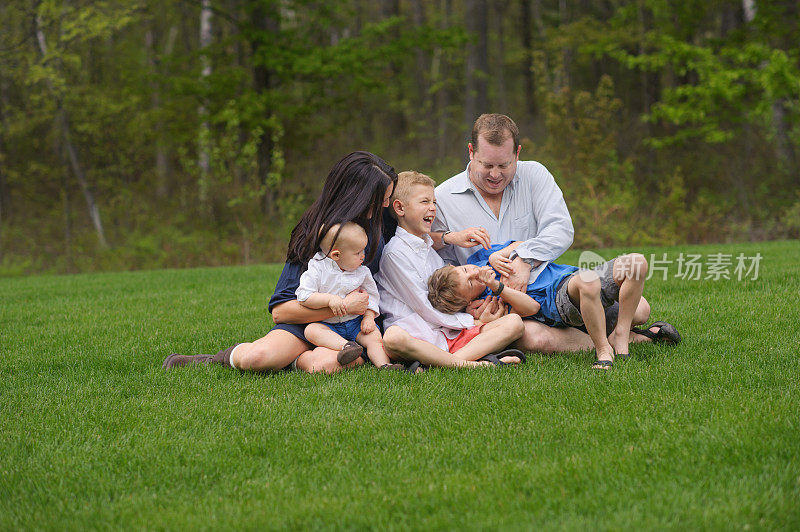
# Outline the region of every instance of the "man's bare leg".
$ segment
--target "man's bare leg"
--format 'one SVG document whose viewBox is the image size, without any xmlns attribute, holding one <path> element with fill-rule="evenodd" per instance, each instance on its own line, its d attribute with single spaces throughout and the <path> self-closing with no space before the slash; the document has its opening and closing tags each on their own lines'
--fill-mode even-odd
<svg viewBox="0 0 800 532">
<path fill-rule="evenodd" d="M 536 352 L 544 354 L 550 354 L 558 352 L 574 352 L 592 349 L 594 345 L 589 335 L 577 329 L 571 327 L 557 328 L 548 326 L 535 320 L 524 320 L 524 331 L 522 337 L 512 345 L 518 349 L 529 352 Z"/>
<path fill-rule="evenodd" d="M 645 257 L 640 254 L 634 253 L 617 258 L 614 262 L 613 278 L 619 287 L 619 311 L 616 327 L 609 337 L 609 341 L 614 349 L 615 353 L 627 357 L 628 353 L 628 346 L 630 339 L 634 316 L 641 300 L 648 267 Z"/>
<path fill-rule="evenodd" d="M 595 347 L 596 357 L 599 362 L 614 362 L 614 351 L 606 334 L 606 319 L 600 296 L 601 288 L 601 283 L 597 274 L 592 271 L 582 271 L 576 275 L 572 276 L 567 282 L 567 292 L 570 298 L 579 308 L 584 324 Z"/>
</svg>

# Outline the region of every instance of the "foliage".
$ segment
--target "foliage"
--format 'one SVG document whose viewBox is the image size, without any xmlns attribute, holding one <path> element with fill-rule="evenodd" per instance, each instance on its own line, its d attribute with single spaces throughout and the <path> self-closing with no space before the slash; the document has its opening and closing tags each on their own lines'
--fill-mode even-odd
<svg viewBox="0 0 800 532">
<path fill-rule="evenodd" d="M 672 2 L 651 0 L 593 3 L 519 0 L 510 3 L 454 0 L 446 2 L 266 0 L 227 2 L 212 0 L 208 43 L 200 39 L 201 2 L 18 0 L 0 5 L 0 263 L 9 271 L 70 271 L 282 261 L 289 230 L 320 189 L 322 180 L 336 159 L 355 149 L 369 149 L 399 168 L 425 170 L 441 181 L 463 169 L 471 117 L 465 93 L 476 94 L 470 80 L 487 80 L 486 110 L 511 114 L 524 133 L 527 157 L 543 161 L 559 179 L 578 228 L 577 245 L 669 243 L 764 239 L 793 233 L 792 195 L 775 193 L 800 187 L 800 25 L 797 5 L 789 1 L 757 2 L 751 19 L 738 0 Z M 469 7 L 486 8 L 487 43 L 468 30 Z M 97 211 L 112 249 L 104 250 L 89 214 Z M 485 56 L 489 71 L 474 71 L 475 54 Z"/>
</svg>

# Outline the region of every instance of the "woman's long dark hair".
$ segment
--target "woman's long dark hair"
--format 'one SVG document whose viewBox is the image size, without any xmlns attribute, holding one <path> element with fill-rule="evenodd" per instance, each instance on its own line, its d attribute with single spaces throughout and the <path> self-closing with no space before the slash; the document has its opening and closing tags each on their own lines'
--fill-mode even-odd
<svg viewBox="0 0 800 532">
<path fill-rule="evenodd" d="M 351 221 L 362 226 L 368 234 L 370 243 L 366 254 L 365 263 L 370 262 L 377 250 L 381 236 L 382 224 L 382 208 L 384 197 L 388 188 L 396 184 L 397 175 L 393 168 L 379 157 L 369 152 L 357 151 L 342 158 L 331 170 L 327 177 L 320 196 L 303 215 L 291 233 L 286 262 L 308 262 L 320 247 L 320 242 L 331 226 Z"/>
</svg>

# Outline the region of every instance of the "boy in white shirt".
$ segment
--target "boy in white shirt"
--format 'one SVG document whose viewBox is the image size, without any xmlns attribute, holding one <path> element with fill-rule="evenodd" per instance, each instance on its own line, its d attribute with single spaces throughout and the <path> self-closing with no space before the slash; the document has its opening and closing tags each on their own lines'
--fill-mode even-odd
<svg viewBox="0 0 800 532">
<path fill-rule="evenodd" d="M 474 366 L 489 363 L 478 361 L 484 357 L 494 363 L 522 362 L 525 356 L 518 350 L 510 350 L 494 355 L 489 355 L 503 349 L 523 334 L 523 322 L 517 314 L 502 315 L 504 309 L 495 301 L 495 313 L 487 312 L 480 316 L 490 323 L 485 323 L 464 312 L 445 314 L 434 309 L 428 300 L 427 293 L 428 277 L 445 263 L 433 248 L 433 241 L 429 235 L 436 212 L 434 193 L 435 181 L 417 172 L 401 172 L 393 194 L 391 206 L 398 220 L 398 227 L 394 236 L 384 248 L 376 280 L 380 294 L 380 309 L 384 316 L 384 346 L 390 357 L 437 366 Z M 464 243 L 471 247 L 477 243 Z"/>
<path fill-rule="evenodd" d="M 299 303 L 311 309 L 330 308 L 334 314 L 333 318 L 307 325 L 304 333 L 307 340 L 315 345 L 339 351 L 336 359 L 342 366 L 351 363 L 363 353 L 362 346 L 366 347 L 369 359 L 378 368 L 395 369 L 399 367 L 391 364 L 383 348 L 381 335 L 374 321 L 379 311 L 379 294 L 369 269 L 363 264 L 368 238 L 363 228 L 356 223 L 348 222 L 342 225 L 336 224 L 329 229 L 321 241 L 321 250 L 309 261 L 307 270 L 302 274 L 296 294 Z M 346 314 L 344 296 L 359 288 L 363 289 L 369 296 L 368 308 L 363 316 Z"/>
</svg>

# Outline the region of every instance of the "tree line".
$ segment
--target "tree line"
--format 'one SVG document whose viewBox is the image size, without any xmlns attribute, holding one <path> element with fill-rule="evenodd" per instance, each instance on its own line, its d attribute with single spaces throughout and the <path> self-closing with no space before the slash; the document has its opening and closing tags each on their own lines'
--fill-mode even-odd
<svg viewBox="0 0 800 532">
<path fill-rule="evenodd" d="M 0 274 L 233 264 L 283 260 L 290 229 L 318 192 L 329 167 L 345 153 L 361 148 L 377 153 L 399 169 L 418 169 L 441 181 L 464 169 L 470 124 L 484 111 L 512 115 L 523 133 L 523 158 L 544 162 L 563 189 L 576 226 L 576 246 L 587 248 L 800 237 L 800 48 L 800 9 L 795 1 L 717 0 L 507 0 L 173 0 L 11 0 L 0 5 Z"/>
</svg>

